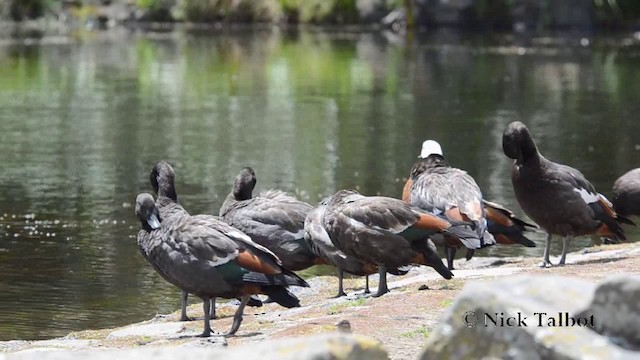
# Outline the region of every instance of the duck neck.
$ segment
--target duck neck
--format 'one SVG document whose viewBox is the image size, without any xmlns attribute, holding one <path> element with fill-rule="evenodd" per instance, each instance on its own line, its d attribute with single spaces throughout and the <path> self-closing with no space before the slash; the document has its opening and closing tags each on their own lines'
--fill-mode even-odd
<svg viewBox="0 0 640 360">
<path fill-rule="evenodd" d="M 248 200 L 252 198 L 252 193 L 254 186 L 255 185 L 250 183 L 248 184 L 240 183 L 236 183 L 233 190 L 233 195 L 235 199 L 235 200 L 240 201 Z"/>
<path fill-rule="evenodd" d="M 168 179 L 162 178 L 158 184 L 158 197 L 165 197 L 177 202 L 177 196 L 175 188 L 174 183 Z"/>
<path fill-rule="evenodd" d="M 536 164 L 540 163 L 541 156 L 533 139 L 529 136 L 527 136 L 521 145 L 520 150 L 520 157 L 517 162 L 524 165 L 527 164 Z"/>
<path fill-rule="evenodd" d="M 443 156 L 438 154 L 433 154 L 428 156 L 425 160 L 425 161 L 427 168 L 429 168 L 450 167 L 450 166 Z"/>
<path fill-rule="evenodd" d="M 224 216 L 234 204 L 238 203 L 233 193 L 234 192 L 232 192 L 228 194 L 219 210 L 219 216 L 224 217 Z"/>
</svg>

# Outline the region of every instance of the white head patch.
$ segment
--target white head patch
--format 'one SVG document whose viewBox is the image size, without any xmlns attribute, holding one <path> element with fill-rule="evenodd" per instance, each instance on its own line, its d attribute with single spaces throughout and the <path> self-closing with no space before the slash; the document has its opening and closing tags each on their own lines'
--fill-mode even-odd
<svg viewBox="0 0 640 360">
<path fill-rule="evenodd" d="M 433 140 L 425 140 L 422 145 L 422 149 L 420 154 L 420 158 L 425 158 L 429 156 L 430 155 L 435 154 L 443 156 L 443 153 L 441 147 L 439 143 Z"/>
</svg>

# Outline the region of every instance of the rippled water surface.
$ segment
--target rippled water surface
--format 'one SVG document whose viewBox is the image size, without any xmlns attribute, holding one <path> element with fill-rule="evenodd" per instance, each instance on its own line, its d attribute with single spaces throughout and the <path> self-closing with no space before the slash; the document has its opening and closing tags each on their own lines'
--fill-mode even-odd
<svg viewBox="0 0 640 360">
<path fill-rule="evenodd" d="M 580 38 L 546 39 L 471 38 L 450 33 L 419 37 L 412 46 L 390 34 L 298 33 L 275 32 L 138 34 L 115 31 L 80 38 L 34 44 L 12 43 L 0 45 L 0 300 L 0 339 L 31 339 L 61 336 L 73 330 L 121 325 L 177 309 L 179 302 L 176 289 L 164 282 L 141 257 L 133 240 L 138 228 L 131 205 L 137 192 L 150 190 L 148 173 L 155 160 L 166 159 L 174 164 L 182 203 L 192 213 L 216 213 L 237 171 L 248 164 L 256 169 L 259 189 L 281 188 L 312 203 L 340 188 L 355 188 L 364 193 L 397 196 L 424 139 L 438 139 L 449 162 L 472 173 L 488 198 L 502 203 L 520 214 L 510 184 L 510 161 L 501 152 L 501 134 L 508 121 L 526 121 L 546 157 L 580 168 L 601 192 L 609 194 L 613 180 L 626 171 L 640 165 L 640 100 L 640 51 L 633 40 L 592 39 L 589 46 L 580 46 Z M 498 247 L 483 252 L 492 255 L 542 255 L 542 248 Z M 590 238 L 573 242 L 574 249 L 589 245 Z M 560 241 L 554 243 L 553 254 L 560 252 Z M 542 233 L 531 235 L 542 244 Z"/>
</svg>

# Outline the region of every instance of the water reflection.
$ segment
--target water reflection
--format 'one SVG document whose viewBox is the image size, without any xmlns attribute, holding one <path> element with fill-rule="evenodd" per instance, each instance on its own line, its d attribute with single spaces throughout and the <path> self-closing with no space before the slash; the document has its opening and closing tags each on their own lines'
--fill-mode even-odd
<svg viewBox="0 0 640 360">
<path fill-rule="evenodd" d="M 640 163 L 639 124 L 633 117 L 640 109 L 635 95 L 640 91 L 638 67 L 640 51 L 633 47 L 597 46 L 587 48 L 556 45 L 512 47 L 503 39 L 475 39 L 454 35 L 430 36 L 409 47 L 402 40 L 378 34 L 256 32 L 230 35 L 225 33 L 143 35 L 116 31 L 54 45 L 16 45 L 0 47 L 0 150 L 4 155 L 0 183 L 0 320 L 0 339 L 43 338 L 63 335 L 72 330 L 120 325 L 178 308 L 177 291 L 158 277 L 138 253 L 133 237 L 139 228 L 130 205 L 138 191 L 149 191 L 148 172 L 155 161 L 166 158 L 175 165 L 181 202 L 193 213 L 216 213 L 238 170 L 246 165 L 256 168 L 260 189 L 278 187 L 312 203 L 340 188 L 355 188 L 364 193 L 397 196 L 425 137 L 439 140 L 450 163 L 470 171 L 489 197 L 519 211 L 510 184 L 510 161 L 500 152 L 501 133 L 507 123 L 515 119 L 527 122 L 545 156 L 580 168 L 601 192 L 608 193 L 614 178 Z M 524 254 L 541 256 L 542 248 L 489 248 L 491 255 Z M 587 239 L 573 243 L 575 249 L 590 243 Z M 552 251 L 560 252 L 559 240 Z"/>
</svg>

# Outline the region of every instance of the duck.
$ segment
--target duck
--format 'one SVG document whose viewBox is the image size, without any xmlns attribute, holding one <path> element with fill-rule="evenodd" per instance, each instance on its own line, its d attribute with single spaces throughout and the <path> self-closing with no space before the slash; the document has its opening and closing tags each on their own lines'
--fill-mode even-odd
<svg viewBox="0 0 640 360">
<path fill-rule="evenodd" d="M 616 180 L 613 186 L 613 191 L 612 204 L 617 214 L 624 217 L 635 216 L 640 216 L 640 168 L 636 168 L 624 174 Z"/>
<path fill-rule="evenodd" d="M 347 255 L 336 247 L 331 240 L 324 225 L 324 216 L 329 199 L 328 196 L 309 212 L 304 223 L 305 239 L 309 242 L 312 252 L 318 256 L 323 258 L 328 264 L 338 268 L 338 291 L 336 298 L 346 296 L 343 284 L 344 272 L 358 276 L 365 276 L 365 285 L 364 294 L 370 294 L 369 283 L 369 276 L 378 272 L 378 266 L 371 262 L 363 262 L 352 256 Z M 405 275 L 410 269 L 410 267 L 388 269 L 388 272 L 394 275 Z"/>
<path fill-rule="evenodd" d="M 541 267 L 552 266 L 549 256 L 552 235 L 560 235 L 563 239 L 563 249 L 558 265 L 565 265 L 567 252 L 571 239 L 576 236 L 596 234 L 618 240 L 626 240 L 625 234 L 620 224 L 630 221 L 617 214 L 611 202 L 603 195 L 597 192 L 595 188 L 580 171 L 572 167 L 548 160 L 539 151 L 526 125 L 518 120 L 509 124 L 503 133 L 502 144 L 504 154 L 513 160 L 511 180 L 517 200 L 525 213 L 547 233 L 543 258 Z"/>
<path fill-rule="evenodd" d="M 496 244 L 505 245 L 513 245 L 518 244 L 527 247 L 537 247 L 536 243 L 525 236 L 524 232 L 538 231 L 539 227 L 535 224 L 522 219 L 516 216 L 513 211 L 498 203 L 484 199 L 481 200 L 484 208 L 487 222 L 487 231 L 496 239 Z M 425 167 L 420 157 L 419 160 L 413 165 L 410 177 L 406 181 L 402 193 L 402 201 L 408 201 L 411 191 L 412 181 L 412 177 L 417 177 L 424 171 Z M 475 253 L 475 249 L 468 249 L 465 257 L 467 261 L 471 259 Z M 447 259 L 450 270 L 454 270 L 454 258 L 448 257 Z"/>
<path fill-rule="evenodd" d="M 280 258 L 286 268 L 293 271 L 300 271 L 315 265 L 327 264 L 323 258 L 313 253 L 309 244 L 304 235 L 304 225 L 305 219 L 313 207 L 309 204 L 299 200 L 279 190 L 268 190 L 253 197 L 253 191 L 257 182 L 255 171 L 250 167 L 244 167 L 239 173 L 234 180 L 233 188 L 224 201 L 219 211 L 219 215 L 225 222 L 247 234 L 255 242 L 269 249 Z"/>
<path fill-rule="evenodd" d="M 487 230 L 488 226 L 486 211 L 481 190 L 473 178 L 465 171 L 451 166 L 445 160 L 440 144 L 433 140 L 427 140 L 423 142 L 419 158 L 412 167 L 409 180 L 405 184 L 403 191 L 403 200 L 426 211 L 435 215 L 441 215 L 448 219 L 456 221 L 467 221 L 472 223 L 478 235 L 470 242 L 465 242 L 455 237 L 445 237 L 441 244 L 444 246 L 449 270 L 454 270 L 453 260 L 457 249 L 464 246 L 472 251 L 489 246 L 494 245 L 496 241 L 492 234 Z"/>
<path fill-rule="evenodd" d="M 159 160 L 153 167 L 150 173 L 150 182 L 155 193 L 157 194 L 156 205 L 160 212 L 161 217 L 167 222 L 173 221 L 173 219 L 180 218 L 180 216 L 187 216 L 190 214 L 179 204 L 175 184 L 175 172 L 172 166 L 166 160 Z M 188 294 L 187 292 L 182 291 L 180 296 L 181 302 L 181 312 L 180 321 L 189 321 L 193 320 L 187 316 Z M 262 306 L 262 302 L 257 296 L 251 296 L 248 305 L 252 307 L 258 307 Z M 211 304 L 211 308 L 209 312 L 213 319 L 216 317 L 216 300 L 212 299 Z"/>
<path fill-rule="evenodd" d="M 215 297 L 232 298 L 241 297 L 241 303 L 234 315 L 232 326 L 226 336 L 234 335 L 238 330 L 242 322 L 244 309 L 252 294 L 266 294 L 281 305 L 289 308 L 301 306 L 298 298 L 287 290 L 288 286 L 309 286 L 304 280 L 294 273 L 284 268 L 278 258 L 267 249 L 253 242 L 247 235 L 225 223 L 207 215 L 191 216 L 180 210 L 177 206 L 167 213 L 175 211 L 170 221 L 164 221 L 162 214 L 151 194 L 141 193 L 136 198 L 135 213 L 142 225 L 137 237 L 137 244 L 144 257 L 163 278 L 183 291 L 197 296 L 203 300 L 204 320 L 204 329 L 200 337 L 209 337 L 213 333 L 210 324 L 210 300 Z"/>
<path fill-rule="evenodd" d="M 429 213 L 398 199 L 380 196 L 364 196 L 354 190 L 340 190 L 331 196 L 327 203 L 323 221 L 328 235 L 335 247 L 346 254 L 366 263 L 373 263 L 377 265 L 380 278 L 378 290 L 374 297 L 382 296 L 389 291 L 386 279 L 387 268 L 397 268 L 409 265 L 426 265 L 432 267 L 445 279 L 451 279 L 454 275 L 443 263 L 430 237 L 435 237 L 439 234 L 445 234 L 459 238 L 466 242 L 474 242 L 479 241 L 477 233 L 469 222 L 454 222 Z"/>
</svg>

